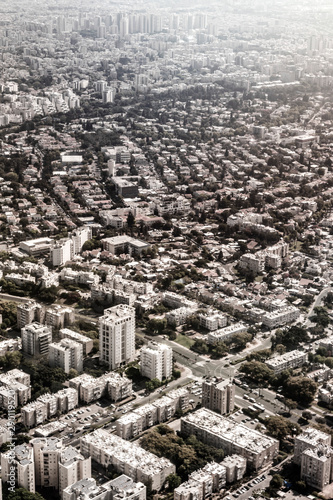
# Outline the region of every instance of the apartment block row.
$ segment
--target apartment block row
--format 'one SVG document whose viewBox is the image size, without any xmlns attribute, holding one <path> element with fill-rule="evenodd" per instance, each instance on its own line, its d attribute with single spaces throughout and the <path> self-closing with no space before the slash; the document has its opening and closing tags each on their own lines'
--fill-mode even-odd
<svg viewBox="0 0 333 500">
<path fill-rule="evenodd" d="M 75 315 L 73 309 L 56 304 L 47 308 L 35 301 L 31 300 L 17 305 L 17 322 L 18 328 L 22 329 L 25 326 L 35 322 L 54 328 L 59 329 L 71 324 L 75 322 Z"/>
<path fill-rule="evenodd" d="M 38 397 L 37 400 L 27 404 L 21 408 L 21 419 L 24 426 L 31 428 L 41 424 L 50 418 L 55 416 L 57 412 L 64 413 L 68 412 L 75 408 L 78 404 L 78 391 L 72 388 L 65 388 L 53 394 L 49 393 L 44 394 Z"/>
<path fill-rule="evenodd" d="M 265 313 L 262 318 L 262 322 L 267 328 L 271 329 L 291 323 L 295 322 L 299 318 L 300 314 L 300 310 L 293 306 L 286 306 L 285 308 L 270 312 Z"/>
<path fill-rule="evenodd" d="M 232 338 L 235 334 L 242 333 L 246 333 L 248 326 L 243 323 L 239 322 L 217 330 L 213 331 L 209 331 L 207 337 L 207 344 L 215 344 L 221 341 L 223 342 L 232 340 Z"/>
<path fill-rule="evenodd" d="M 0 407 L 8 409 L 9 401 L 12 405 L 13 397 L 13 392 L 14 390 L 15 406 L 24 406 L 31 397 L 30 375 L 18 369 L 14 369 L 4 373 L 0 374 Z"/>
<path fill-rule="evenodd" d="M 174 490 L 174 500 L 202 500 L 211 496 L 213 493 L 218 492 L 225 487 L 227 483 L 229 484 L 242 479 L 246 471 L 247 458 L 237 455 L 232 455 L 225 458 L 220 464 L 213 462 L 208 463 L 205 467 L 194 472 L 190 475 L 188 481 L 182 484 Z"/>
<path fill-rule="evenodd" d="M 193 413 L 187 415 L 181 418 L 181 433 L 186 436 L 195 435 L 198 439 L 206 444 L 214 446 L 223 449 L 226 455 L 231 455 L 235 454 L 240 455 L 246 458 L 248 470 L 258 470 L 272 462 L 277 455 L 279 449 L 279 445 L 278 441 L 244 425 L 217 414 L 205 408 L 201 408 Z"/>
<path fill-rule="evenodd" d="M 174 416 L 177 410 L 187 410 L 189 403 L 189 392 L 185 389 L 178 389 L 168 393 L 168 395 L 157 400 L 150 404 L 146 404 L 119 418 L 116 423 L 116 432 L 118 436 L 126 440 L 132 439 L 150 427 L 160 423 L 166 422 Z"/>
<path fill-rule="evenodd" d="M 83 456 L 90 457 L 105 468 L 111 465 L 118 471 L 130 477 L 133 481 L 140 482 L 146 485 L 150 485 L 151 489 L 158 491 L 161 489 L 168 475 L 175 472 L 175 466 L 168 460 L 162 457 L 160 458 L 142 448 L 137 444 L 125 440 L 102 429 L 97 430 L 80 438 L 80 449 Z"/>
<path fill-rule="evenodd" d="M 60 271 L 59 276 L 60 280 L 66 283 L 72 284 L 85 285 L 91 287 L 98 284 L 100 281 L 100 276 L 92 272 L 80 270 L 78 271 L 72 269 L 67 266 Z"/>
<path fill-rule="evenodd" d="M 77 392 L 80 401 L 87 404 L 97 400 L 104 396 L 108 397 L 112 401 L 116 402 L 131 396 L 133 392 L 132 387 L 132 381 L 126 377 L 115 372 L 111 372 L 96 378 L 95 378 L 88 374 L 83 374 L 70 380 L 69 383 L 70 388 L 74 388 Z"/>
<path fill-rule="evenodd" d="M 250 271 L 256 274 L 263 272 L 266 268 L 279 269 L 281 266 L 283 261 L 288 257 L 289 251 L 289 246 L 286 242 L 281 242 L 262 251 L 258 252 L 254 254 L 250 253 L 243 254 L 239 260 L 239 267 L 244 270 Z"/>
<path fill-rule="evenodd" d="M 266 361 L 266 365 L 276 373 L 280 373 L 285 370 L 299 367 L 306 363 L 308 359 L 307 353 L 297 350 L 292 351 L 288 352 L 279 356 L 274 357 Z"/>
<path fill-rule="evenodd" d="M 143 483 L 135 482 L 124 473 L 117 478 L 102 484 L 97 484 L 95 479 L 91 478 L 84 478 L 69 486 L 63 490 L 63 500 L 133 500 L 146 500 L 146 487 Z"/>
<path fill-rule="evenodd" d="M 87 240 L 91 239 L 92 235 L 92 230 L 88 225 L 87 227 L 76 229 L 73 233 L 70 238 L 59 241 L 55 243 L 53 242 L 52 248 L 50 249 L 51 255 L 51 261 L 53 266 L 56 267 L 64 265 L 67 262 L 73 259 L 74 256 L 80 253 L 84 244 Z"/>
<path fill-rule="evenodd" d="M 177 309 L 178 308 L 184 307 L 190 309 L 194 311 L 198 309 L 198 304 L 194 301 L 192 301 L 188 299 L 184 296 L 170 291 L 166 291 L 163 295 L 163 296 L 162 300 L 164 304 L 171 308 Z"/>
<path fill-rule="evenodd" d="M 27 444 L 18 445 L 13 449 L 1 454 L 2 479 L 4 483 L 10 480 L 13 466 L 15 467 L 16 483 L 18 487 L 22 487 L 33 493 L 35 492 L 36 486 L 43 487 L 51 487 L 59 491 L 61 497 L 64 490 L 69 486 L 82 479 L 91 477 L 91 457 L 84 458 L 80 452 L 71 446 L 67 447 L 63 445 L 62 440 L 57 438 L 34 438 Z"/>
</svg>

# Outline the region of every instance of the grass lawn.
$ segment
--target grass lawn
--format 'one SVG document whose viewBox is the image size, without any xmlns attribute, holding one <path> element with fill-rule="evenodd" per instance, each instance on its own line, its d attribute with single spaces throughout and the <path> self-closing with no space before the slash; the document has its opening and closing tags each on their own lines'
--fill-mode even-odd
<svg viewBox="0 0 333 500">
<path fill-rule="evenodd" d="M 195 341 L 188 337 L 184 335 L 180 334 L 179 333 L 175 341 L 179 344 L 189 349 L 195 342 Z"/>
</svg>

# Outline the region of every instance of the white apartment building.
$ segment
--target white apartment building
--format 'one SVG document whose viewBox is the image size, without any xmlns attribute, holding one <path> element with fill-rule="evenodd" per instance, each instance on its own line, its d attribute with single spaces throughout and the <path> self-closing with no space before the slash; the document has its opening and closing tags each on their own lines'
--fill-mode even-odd
<svg viewBox="0 0 333 500">
<path fill-rule="evenodd" d="M 301 460 L 302 454 L 305 450 L 309 449 L 313 449 L 317 448 L 321 444 L 327 446 L 331 446 L 331 436 L 323 432 L 309 426 L 303 433 L 295 437 L 294 457 L 294 461 L 297 465 L 301 465 Z"/>
<path fill-rule="evenodd" d="M 63 369 L 67 374 L 72 368 L 82 373 L 83 367 L 83 349 L 82 344 L 68 338 L 64 338 L 58 343 L 51 343 L 49 346 L 49 356 L 48 354 L 49 365 L 52 367 L 59 367 Z"/>
<path fill-rule="evenodd" d="M 228 380 L 224 380 L 216 378 L 202 380 L 202 406 L 223 415 L 232 412 L 234 408 L 235 390 L 235 385 Z"/>
<path fill-rule="evenodd" d="M 133 307 L 121 304 L 105 310 L 103 316 L 99 318 L 99 335 L 100 361 L 107 364 L 111 370 L 115 369 L 134 360 L 135 356 L 135 310 Z"/>
<path fill-rule="evenodd" d="M 237 454 L 226 456 L 222 462 L 223 465 L 226 469 L 226 482 L 229 484 L 241 480 L 244 476 L 246 471 L 247 465 L 247 461 L 245 457 Z"/>
<path fill-rule="evenodd" d="M 194 311 L 198 308 L 198 304 L 194 301 L 192 301 L 188 299 L 184 296 L 170 291 L 166 291 L 163 295 L 163 302 L 169 307 L 174 308 L 178 308 L 185 307 L 193 310 Z"/>
<path fill-rule="evenodd" d="M 305 481 L 307 485 L 318 490 L 322 491 L 325 487 L 331 483 L 333 479 L 332 468 L 333 463 L 332 459 L 333 455 L 333 447 L 320 444 L 314 449 L 309 448 L 302 453 L 301 460 L 301 480 Z"/>
<path fill-rule="evenodd" d="M 93 478 L 87 479 L 83 479 L 72 485 L 67 487 L 63 492 L 63 500 L 121 500 L 125 498 L 128 500 L 146 500 L 146 488 L 144 484 L 139 482 L 136 483 L 130 478 L 124 474 L 113 480 L 98 485 Z"/>
<path fill-rule="evenodd" d="M 208 332 L 207 339 L 207 344 L 215 344 L 220 341 L 228 341 L 232 339 L 232 336 L 238 333 L 245 333 L 247 330 L 247 326 L 243 323 L 239 322 L 218 330 Z"/>
<path fill-rule="evenodd" d="M 11 352 L 20 350 L 22 346 L 22 343 L 20 338 L 15 338 L 17 339 L 7 339 L 0 341 L 0 356 L 4 356 L 7 352 Z"/>
<path fill-rule="evenodd" d="M 34 301 L 28 301 L 28 302 L 17 304 L 17 323 L 19 328 L 23 328 L 25 326 L 34 322 L 44 323 L 45 317 L 45 308 L 40 304 Z"/>
<path fill-rule="evenodd" d="M 203 314 L 199 314 L 199 318 L 200 326 L 210 331 L 214 331 L 223 328 L 227 326 L 227 318 L 218 311 L 210 311 L 208 312 Z"/>
<path fill-rule="evenodd" d="M 231 420 L 204 408 L 202 408 L 192 413 L 181 418 L 181 433 L 187 436 L 193 434 L 200 440 L 206 444 L 224 449 L 226 455 L 238 454 L 246 458 L 249 469 L 258 470 L 273 461 L 278 452 L 279 446 L 278 441 L 262 434 L 254 429 L 250 429 L 243 424 Z"/>
<path fill-rule="evenodd" d="M 262 320 L 263 324 L 267 327 L 271 329 L 296 321 L 300 315 L 300 310 L 293 306 L 287 306 L 287 307 L 275 311 L 269 312 L 263 315 Z"/>
<path fill-rule="evenodd" d="M 138 444 L 123 440 L 119 437 L 101 429 L 98 429 L 93 432 L 85 435 L 80 438 L 80 448 L 83 456 L 89 456 L 94 460 L 105 468 L 111 465 L 117 470 L 127 475 L 134 481 L 149 484 L 152 489 L 158 491 L 162 488 L 165 480 L 168 475 L 175 472 L 175 466 L 168 460 L 164 458 L 160 458 L 153 454 L 141 448 Z"/>
<path fill-rule="evenodd" d="M 88 355 L 91 351 L 93 348 L 93 340 L 90 338 L 83 335 L 72 330 L 67 328 L 64 328 L 59 331 L 60 338 L 67 338 L 79 343 L 82 345 L 83 353 L 84 356 Z"/>
<path fill-rule="evenodd" d="M 14 450 L 9 450 L 1 454 L 2 481 L 9 482 L 11 479 L 13 467 L 15 467 L 16 483 L 18 487 L 21 487 L 26 489 L 32 493 L 35 493 L 35 481 L 34 458 L 33 448 L 27 443 L 21 445 L 15 446 Z"/>
<path fill-rule="evenodd" d="M 92 237 L 92 231 L 90 227 L 84 227 L 75 230 L 72 235 L 70 239 L 61 240 L 55 244 L 51 249 L 51 262 L 54 267 L 62 266 L 72 259 L 74 255 L 76 255 L 80 253 L 85 242 Z"/>
<path fill-rule="evenodd" d="M 80 454 L 76 448 L 69 446 L 64 449 L 61 453 L 59 459 L 59 489 L 61 497 L 64 489 L 80 480 L 91 477 L 91 457 L 85 458 Z"/>
<path fill-rule="evenodd" d="M 61 240 L 55 243 L 55 244 L 51 250 L 51 258 L 52 266 L 55 267 L 61 266 L 72 259 L 73 255 L 73 242 L 69 239 Z"/>
<path fill-rule="evenodd" d="M 56 304 L 46 309 L 45 315 L 45 324 L 53 329 L 58 329 L 62 328 L 67 325 L 74 323 L 75 319 L 75 314 L 73 309 L 69 307 L 66 307 Z"/>
<path fill-rule="evenodd" d="M 21 419 L 24 426 L 31 428 L 41 424 L 49 418 L 55 415 L 57 411 L 64 413 L 74 409 L 78 404 L 78 391 L 71 387 L 60 390 L 56 393 L 52 394 L 47 393 L 40 396 L 37 400 L 27 404 L 21 408 Z"/>
<path fill-rule="evenodd" d="M 8 408 L 9 401 L 12 403 L 13 395 L 12 391 L 15 391 L 15 404 L 21 406 L 27 403 L 31 396 L 30 375 L 18 369 L 14 369 L 0 375 L 0 407 L 4 408 Z"/>
<path fill-rule="evenodd" d="M 182 325 L 186 323 L 187 319 L 195 313 L 195 312 L 196 311 L 191 308 L 185 307 L 182 307 L 175 309 L 166 313 L 165 317 L 167 320 L 168 324 L 170 324 L 176 326 Z"/>
<path fill-rule="evenodd" d="M 78 450 L 71 446 L 67 447 L 63 445 L 62 440 L 57 438 L 52 437 L 50 438 L 35 438 L 30 441 L 33 448 L 35 467 L 35 475 L 36 485 L 44 487 L 52 487 L 60 491 L 61 496 L 64 489 L 82 479 L 91 477 L 91 457 L 84 458 Z"/>
<path fill-rule="evenodd" d="M 21 330 L 22 348 L 23 353 L 31 356 L 42 355 L 48 355 L 49 345 L 52 341 L 52 330 L 47 326 L 42 325 L 36 322 L 24 326 Z"/>
<path fill-rule="evenodd" d="M 333 350 L 333 337 L 332 335 L 320 340 L 319 346 L 325 348 L 327 351 L 328 356 L 332 356 Z"/>
<path fill-rule="evenodd" d="M 257 274 L 264 271 L 265 267 L 265 259 L 262 255 L 246 253 L 241 256 L 239 260 L 239 266 L 241 269 L 250 271 L 254 273 L 255 274 Z"/>
<path fill-rule="evenodd" d="M 189 407 L 189 392 L 185 389 L 180 389 L 175 391 L 171 391 L 168 395 L 157 400 L 150 404 L 146 404 L 119 418 L 116 423 L 116 429 L 117 435 L 126 440 L 131 439 L 150 427 L 159 423 L 165 422 L 172 418 L 178 409 L 185 410 Z"/>
<path fill-rule="evenodd" d="M 155 378 L 161 381 L 163 378 L 167 378 L 171 377 L 172 373 L 172 348 L 171 348 L 164 344 L 160 344 L 153 341 L 149 341 L 147 346 L 145 346 L 141 349 L 140 356 L 140 370 L 142 375 L 150 379 L 154 379 Z"/>
<path fill-rule="evenodd" d="M 279 373 L 285 370 L 299 367 L 306 363 L 308 359 L 307 353 L 297 350 L 286 352 L 285 354 L 271 358 L 271 359 L 266 360 L 266 365 L 276 373 Z"/>
<path fill-rule="evenodd" d="M 126 398 L 132 395 L 132 381 L 116 372 L 110 372 L 100 377 L 95 378 L 87 374 L 83 374 L 70 380 L 69 382 L 70 388 L 74 388 L 77 392 L 81 401 L 88 404 L 104 396 L 108 395 L 111 400 L 115 402 Z"/>
</svg>

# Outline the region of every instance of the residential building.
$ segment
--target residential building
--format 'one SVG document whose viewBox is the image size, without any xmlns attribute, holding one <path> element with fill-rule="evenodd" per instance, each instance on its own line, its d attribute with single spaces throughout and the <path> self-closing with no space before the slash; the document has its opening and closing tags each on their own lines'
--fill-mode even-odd
<svg viewBox="0 0 333 500">
<path fill-rule="evenodd" d="M 213 331 L 223 328 L 227 326 L 227 318 L 218 311 L 210 311 L 208 312 L 199 314 L 198 319 L 199 317 L 200 326 L 208 330 Z"/>
<path fill-rule="evenodd" d="M 21 329 L 22 349 L 23 353 L 31 356 L 44 355 L 48 355 L 49 345 L 52 341 L 52 330 L 47 326 L 42 325 L 39 323 L 35 322 L 25 326 Z"/>
<path fill-rule="evenodd" d="M 207 337 L 207 344 L 215 344 L 220 341 L 224 342 L 232 340 L 232 338 L 235 334 L 242 333 L 246 333 L 248 326 L 243 323 L 239 322 L 218 330 L 213 331 L 209 331 Z"/>
<path fill-rule="evenodd" d="M 100 377 L 95 378 L 87 374 L 83 374 L 70 380 L 69 382 L 70 388 L 74 388 L 78 392 L 80 400 L 88 404 L 104 396 L 108 396 L 113 401 L 118 401 L 126 398 L 132 396 L 132 381 L 116 372 L 110 372 Z"/>
<path fill-rule="evenodd" d="M 164 344 L 160 344 L 153 341 L 149 341 L 147 346 L 143 347 L 140 352 L 140 370 L 142 375 L 150 379 L 157 379 L 161 381 L 164 377 L 166 379 L 172 376 L 172 348 L 171 348 Z"/>
<path fill-rule="evenodd" d="M 11 352 L 20 350 L 22 346 L 22 343 L 20 338 L 14 338 L 12 339 L 7 339 L 0 341 L 0 357 L 5 355 L 7 352 Z"/>
<path fill-rule="evenodd" d="M 98 429 L 93 432 L 85 435 L 80 438 L 80 448 L 83 456 L 89 456 L 98 463 L 106 468 L 111 465 L 117 470 L 127 475 L 134 481 L 149 484 L 152 489 L 158 491 L 162 488 L 164 482 L 168 475 L 175 472 L 175 466 L 168 460 L 162 457 L 160 458 L 142 448 L 136 443 L 126 441 L 115 435 L 109 434 L 106 430 Z"/>
<path fill-rule="evenodd" d="M 235 390 L 235 385 L 228 380 L 222 380 L 221 378 L 203 379 L 202 388 L 202 406 L 223 415 L 232 412 L 234 408 Z"/>
<path fill-rule="evenodd" d="M 313 449 L 308 449 L 303 452 L 301 458 L 301 480 L 305 481 L 307 485 L 320 491 L 322 491 L 327 485 L 331 484 L 333 479 L 332 467 L 333 447 L 320 444 L 321 445 Z"/>
<path fill-rule="evenodd" d="M 295 437 L 294 457 L 294 461 L 297 465 L 301 465 L 301 460 L 302 454 L 305 450 L 317 448 L 320 445 L 331 446 L 331 436 L 321 431 L 311 427 L 309 427 L 301 434 Z"/>
<path fill-rule="evenodd" d="M 59 331 L 60 338 L 67 338 L 72 340 L 82 345 L 83 353 L 84 356 L 88 355 L 92 350 L 93 348 L 93 340 L 90 338 L 83 335 L 72 330 L 67 328 L 64 328 Z"/>
<path fill-rule="evenodd" d="M 297 350 L 287 352 L 279 356 L 274 357 L 266 361 L 266 365 L 272 370 L 276 373 L 280 373 L 285 370 L 299 367 L 306 363 L 308 359 L 307 353 Z"/>
<path fill-rule="evenodd" d="M 83 349 L 82 344 L 68 338 L 64 338 L 58 343 L 51 343 L 49 346 L 49 352 L 48 357 L 49 363 L 51 367 L 59 367 L 63 369 L 67 374 L 72 368 L 81 373 L 83 369 Z"/>
<path fill-rule="evenodd" d="M 295 321 L 299 318 L 300 314 L 300 310 L 293 306 L 287 306 L 287 307 L 275 311 L 269 312 L 263 315 L 262 322 L 267 328 L 272 329 Z"/>
<path fill-rule="evenodd" d="M 13 475 L 13 469 L 16 477 L 15 482 L 18 487 L 24 488 L 30 492 L 35 494 L 35 480 L 34 457 L 33 449 L 30 444 L 25 443 L 14 447 L 16 448 L 11 449 L 1 454 L 1 462 L 2 478 L 4 482 L 10 482 Z"/>
<path fill-rule="evenodd" d="M 30 324 L 34 322 L 43 323 L 44 319 L 44 310 L 43 306 L 34 301 L 30 301 L 17 304 L 17 325 L 19 329 L 23 328 L 25 325 Z"/>
<path fill-rule="evenodd" d="M 189 404 L 188 399 L 188 391 L 180 390 L 169 392 L 168 396 L 164 396 L 151 403 L 146 404 L 119 418 L 116 423 L 116 434 L 126 440 L 131 439 L 150 427 L 159 423 L 166 422 L 174 416 L 177 410 L 186 410 Z"/>
<path fill-rule="evenodd" d="M 49 326 L 53 329 L 59 329 L 71 324 L 75 322 L 75 314 L 72 308 L 59 305 L 55 304 L 47 309 L 45 313 L 45 324 Z"/>
<path fill-rule="evenodd" d="M 55 243 L 51 251 L 51 260 L 53 267 L 61 266 L 65 264 L 72 259 L 73 255 L 73 242 L 69 238 L 65 240 L 61 240 Z"/>
<path fill-rule="evenodd" d="M 115 479 L 98 485 L 94 478 L 87 479 L 83 479 L 67 487 L 63 492 L 63 500 L 121 500 L 125 498 L 128 500 L 146 500 L 146 487 L 143 483 L 135 482 L 124 473 Z"/>
<path fill-rule="evenodd" d="M 133 307 L 121 304 L 105 310 L 103 316 L 99 318 L 100 361 L 107 364 L 111 370 L 113 370 L 124 364 L 131 362 L 135 357 L 135 310 Z"/>
<path fill-rule="evenodd" d="M 202 408 L 181 418 L 181 432 L 185 435 L 194 435 L 206 444 L 214 446 L 223 449 L 226 455 L 238 454 L 246 458 L 248 469 L 257 470 L 272 462 L 278 453 L 279 445 L 278 441 L 262 434 L 254 429 L 250 429 L 243 424 L 231 420 L 204 408 Z"/>
</svg>

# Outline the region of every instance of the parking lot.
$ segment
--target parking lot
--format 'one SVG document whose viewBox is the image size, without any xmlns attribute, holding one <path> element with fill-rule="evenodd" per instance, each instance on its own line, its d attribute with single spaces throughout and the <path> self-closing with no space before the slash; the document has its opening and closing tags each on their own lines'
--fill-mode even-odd
<svg viewBox="0 0 333 500">
<path fill-rule="evenodd" d="M 265 489 L 269 484 L 272 477 L 266 474 L 261 474 L 256 478 L 249 481 L 240 487 L 236 491 L 227 494 L 224 498 L 224 500 L 231 500 L 235 499 L 244 500 L 254 500 L 253 494 L 258 493 L 258 491 Z"/>
</svg>

